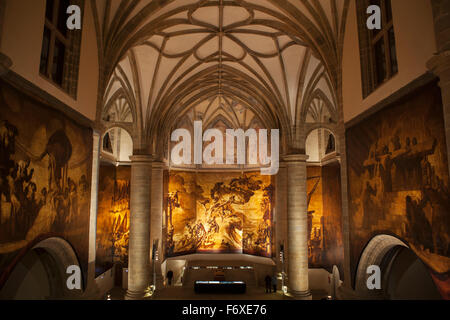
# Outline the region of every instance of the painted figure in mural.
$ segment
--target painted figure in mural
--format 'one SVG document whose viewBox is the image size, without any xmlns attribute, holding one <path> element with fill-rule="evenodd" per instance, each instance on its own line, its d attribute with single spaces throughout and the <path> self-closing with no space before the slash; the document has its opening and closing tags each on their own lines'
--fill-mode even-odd
<svg viewBox="0 0 450 320">
<path fill-rule="evenodd" d="M 406 198 L 406 214 L 408 221 L 408 236 L 420 243 L 423 247 L 423 249 L 433 250 L 433 245 L 431 235 L 431 226 L 429 222 L 426 218 L 423 210 L 428 201 L 421 200 L 417 201 L 408 196 Z"/>
<path fill-rule="evenodd" d="M 110 237 L 113 262 L 117 261 L 126 262 L 128 258 L 129 230 L 129 220 L 130 208 L 129 204 L 130 188 L 130 182 L 125 180 L 118 180 L 116 179 L 114 183 L 114 193 L 111 202 L 111 208 L 109 212 L 110 226 Z"/>
<path fill-rule="evenodd" d="M 67 136 L 63 130 L 57 130 L 49 139 L 46 148 L 43 152 L 39 158 L 39 160 L 43 160 L 45 156 L 48 156 L 49 162 L 49 180 L 48 185 L 49 191 L 65 189 L 65 183 L 67 178 L 68 170 L 68 163 L 72 155 L 72 146 Z"/>
<path fill-rule="evenodd" d="M 178 192 L 176 192 L 168 195 L 168 212 L 167 225 L 166 246 L 166 254 L 169 255 L 173 254 L 175 247 L 173 236 L 174 236 L 173 217 L 173 212 L 174 208 L 180 207 L 180 204 L 178 196 Z M 191 232 L 194 232 L 191 227 Z"/>
<path fill-rule="evenodd" d="M 16 145 L 19 134 L 18 129 L 6 121 L 2 121 L 0 131 L 1 136 L 0 149 L 1 166 L 0 171 L 0 225 L 2 229 L 0 241 L 18 241 L 22 240 L 31 241 L 38 235 L 50 232 L 54 224 L 58 224 L 58 230 L 65 230 L 71 222 L 75 220 L 79 212 L 79 187 L 75 181 L 68 176 L 68 163 L 72 154 L 72 146 L 68 138 L 63 130 L 59 130 L 52 134 L 47 142 L 46 147 L 39 157 L 29 155 L 23 160 L 15 160 Z M 38 183 L 35 179 L 35 170 L 31 164 L 37 162 L 43 162 L 48 155 L 48 186 L 38 190 Z M 80 183 L 84 184 L 83 191 L 87 188 L 81 178 Z"/>
<path fill-rule="evenodd" d="M 372 187 L 371 183 L 367 180 L 366 183 L 362 193 L 363 216 L 363 220 L 362 227 L 367 229 L 370 230 L 372 225 L 372 221 L 371 220 L 373 216 L 373 212 L 378 209 L 377 208 L 376 200 L 375 200 L 378 191 L 376 186 Z"/>
<path fill-rule="evenodd" d="M 450 252 L 449 247 L 450 218 L 448 216 L 448 208 L 450 208 L 450 196 L 448 188 L 441 178 L 436 174 L 435 169 L 428 158 L 436 153 L 437 145 L 437 139 L 431 138 L 421 141 L 414 137 L 407 136 L 403 143 L 399 137 L 400 131 L 396 132 L 390 140 L 390 145 L 377 150 L 378 141 L 373 143 L 369 151 L 369 155 L 363 164 L 364 171 L 363 176 L 363 188 L 361 193 L 362 219 L 361 229 L 370 231 L 379 229 L 378 222 L 390 219 L 384 209 L 384 205 L 397 198 L 404 199 L 405 217 L 403 231 L 399 234 L 408 241 L 412 248 L 433 259 L 433 254 L 448 256 Z"/>
<path fill-rule="evenodd" d="M 308 209 L 307 214 L 308 236 L 308 255 L 313 263 L 317 261 L 317 257 L 320 253 L 321 236 L 320 229 L 318 234 L 317 229 L 313 229 L 313 219 L 315 210 L 309 210 L 310 206 L 311 200 L 317 189 L 321 180 L 321 176 L 314 176 L 306 178 L 309 180 L 315 180 L 314 184 L 312 188 L 307 195 L 307 207 Z"/>
<path fill-rule="evenodd" d="M 12 169 L 14 168 L 14 162 L 11 158 L 15 151 L 15 138 L 17 135 L 17 129 L 6 120 L 0 122 L 0 198 L 1 202 L 0 211 L 0 225 L 10 219 L 11 208 L 8 208 L 6 204 L 17 199 L 11 200 L 11 195 L 10 186 L 15 185 L 11 180 L 10 174 Z M 15 207 L 19 206 L 15 200 Z"/>
<path fill-rule="evenodd" d="M 18 134 L 18 130 L 7 121 L 2 121 L 0 132 L 1 134 L 0 147 L 1 166 L 0 171 L 0 225 L 3 231 L 0 240 L 12 239 L 15 240 L 23 239 L 25 235 L 43 204 L 41 199 L 37 199 L 37 186 L 33 181 L 34 169 L 30 167 L 30 160 L 23 161 L 23 160 L 16 161 L 12 158 L 16 150 L 16 138 Z"/>
<path fill-rule="evenodd" d="M 448 188 L 443 184 L 442 180 L 438 178 L 438 185 L 437 189 L 427 188 L 424 191 L 424 199 L 431 204 L 433 208 L 431 221 L 441 221 L 441 223 L 435 223 L 431 225 L 431 231 L 433 246 L 433 251 L 441 255 L 449 257 L 450 255 L 450 217 L 448 209 L 450 206 L 450 194 Z"/>
</svg>

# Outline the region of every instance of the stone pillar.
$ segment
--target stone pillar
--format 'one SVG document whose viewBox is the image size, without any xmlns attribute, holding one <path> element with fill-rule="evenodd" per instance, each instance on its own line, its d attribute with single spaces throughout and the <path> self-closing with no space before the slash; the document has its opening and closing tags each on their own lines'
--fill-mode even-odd
<svg viewBox="0 0 450 320">
<path fill-rule="evenodd" d="M 151 283 L 155 285 L 157 289 L 162 287 L 163 280 L 161 268 L 162 248 L 162 234 L 163 204 L 163 177 L 164 163 L 160 162 L 155 162 L 154 161 L 152 171 L 151 203 L 151 223 L 150 230 L 151 246 L 153 246 L 154 240 L 158 240 L 158 260 L 154 261 L 152 258 L 152 274 L 153 272 L 153 264 L 155 264 L 156 278 L 156 284 L 153 280 L 153 273 Z"/>
<path fill-rule="evenodd" d="M 301 154 L 287 156 L 284 159 L 287 165 L 287 178 L 288 194 L 287 198 L 288 208 L 288 286 L 290 294 L 296 298 L 301 299 L 311 299 L 311 294 L 309 289 L 308 268 L 308 255 L 307 238 L 308 234 L 307 219 L 307 170 L 306 161 L 308 156 Z"/>
<path fill-rule="evenodd" d="M 131 162 L 130 211 L 129 259 L 128 282 L 128 289 L 125 298 L 130 300 L 137 299 L 141 299 L 149 296 L 151 267 L 150 266 L 150 216 L 152 157 L 147 155 L 136 155 L 130 157 Z"/>
<path fill-rule="evenodd" d="M 287 217 L 287 171 L 286 164 L 283 162 L 280 163 L 279 171 L 276 177 L 276 201 L 275 234 L 276 256 L 275 256 L 277 267 L 277 273 L 287 272 L 287 268 L 285 264 L 283 269 L 283 263 L 280 260 L 280 245 L 284 244 L 285 248 L 284 252 L 286 255 L 287 243 L 287 224 L 288 226 Z M 285 255 L 284 260 L 287 261 L 286 257 Z M 286 283 L 283 285 L 287 285 Z"/>
<path fill-rule="evenodd" d="M 336 130 L 337 151 L 339 155 L 341 182 L 342 222 L 343 248 L 344 255 L 343 268 L 343 281 L 344 281 L 343 285 L 349 289 L 352 288 L 351 269 L 350 230 L 350 225 L 348 193 L 348 179 L 347 162 L 346 139 L 345 123 L 342 120 L 339 124 Z"/>
<path fill-rule="evenodd" d="M 89 246 L 88 281 L 87 285 L 89 291 L 95 284 L 95 270 L 96 248 L 97 215 L 98 203 L 98 186 L 99 178 L 100 156 L 100 134 L 94 130 L 93 135 L 93 154 L 92 167 L 91 190 L 90 217 L 89 242 Z"/>
<path fill-rule="evenodd" d="M 442 94 L 443 110 L 446 136 L 449 171 L 450 173 L 450 0 L 433 0 L 431 2 L 433 10 L 434 21 L 438 53 L 428 62 L 427 66 L 434 74 L 440 78 L 440 85 Z"/>
</svg>

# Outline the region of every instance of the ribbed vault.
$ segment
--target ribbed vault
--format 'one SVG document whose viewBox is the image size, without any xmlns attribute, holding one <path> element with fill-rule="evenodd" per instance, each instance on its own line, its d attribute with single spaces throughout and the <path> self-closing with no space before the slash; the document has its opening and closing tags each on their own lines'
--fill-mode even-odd
<svg viewBox="0 0 450 320">
<path fill-rule="evenodd" d="M 220 116 L 234 126 L 243 124 L 235 120 L 237 105 L 251 113 L 263 127 L 281 129 L 284 144 L 289 145 L 295 138 L 296 132 L 306 122 L 337 122 L 339 117 L 338 106 L 338 85 L 340 81 L 340 60 L 348 0 L 185 0 L 167 1 L 98 0 L 92 1 L 98 36 L 100 62 L 103 76 L 100 80 L 101 93 L 97 118 L 104 120 L 113 107 L 117 108 L 117 101 L 126 100 L 119 105 L 129 107 L 135 137 L 142 146 L 150 143 L 152 151 L 163 149 L 161 144 L 183 116 L 198 106 L 211 103 L 210 108 L 220 110 Z"/>
</svg>

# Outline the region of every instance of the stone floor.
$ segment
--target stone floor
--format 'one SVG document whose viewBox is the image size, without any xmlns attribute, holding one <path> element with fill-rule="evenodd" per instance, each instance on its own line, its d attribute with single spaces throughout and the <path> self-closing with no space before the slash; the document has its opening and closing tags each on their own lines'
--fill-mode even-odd
<svg viewBox="0 0 450 320">
<path fill-rule="evenodd" d="M 247 293 L 245 294 L 218 294 L 214 295 L 208 294 L 196 294 L 193 289 L 179 286 L 174 286 L 172 287 L 165 287 L 156 292 L 152 299 L 157 300 L 292 300 L 290 296 L 283 295 L 282 291 L 278 291 L 277 293 L 265 293 L 265 289 L 260 287 L 248 288 Z M 125 293 L 124 289 L 117 287 L 112 289 L 109 293 L 111 297 L 111 300 L 123 300 Z M 312 300 L 320 300 L 326 297 L 327 293 L 323 291 L 312 291 Z"/>
</svg>

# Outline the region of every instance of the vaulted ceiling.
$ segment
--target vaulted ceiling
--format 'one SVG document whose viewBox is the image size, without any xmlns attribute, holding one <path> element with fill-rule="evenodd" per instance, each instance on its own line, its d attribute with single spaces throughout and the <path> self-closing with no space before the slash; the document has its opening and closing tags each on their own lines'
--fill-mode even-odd
<svg viewBox="0 0 450 320">
<path fill-rule="evenodd" d="M 200 105 L 208 105 L 210 116 L 228 120 L 231 125 L 238 125 L 236 106 L 256 118 L 263 127 L 282 129 L 282 133 L 288 141 L 296 128 L 307 122 L 337 122 L 339 117 L 338 106 L 338 85 L 340 81 L 340 63 L 348 0 L 152 0 L 92 0 L 92 4 L 98 37 L 99 54 L 103 77 L 100 84 L 103 91 L 97 117 L 104 120 L 113 112 L 116 117 L 108 120 L 118 122 L 131 121 L 135 134 L 150 142 L 160 140 L 160 136 L 167 135 L 184 116 Z M 203 119 L 201 114 L 197 119 Z"/>
</svg>

